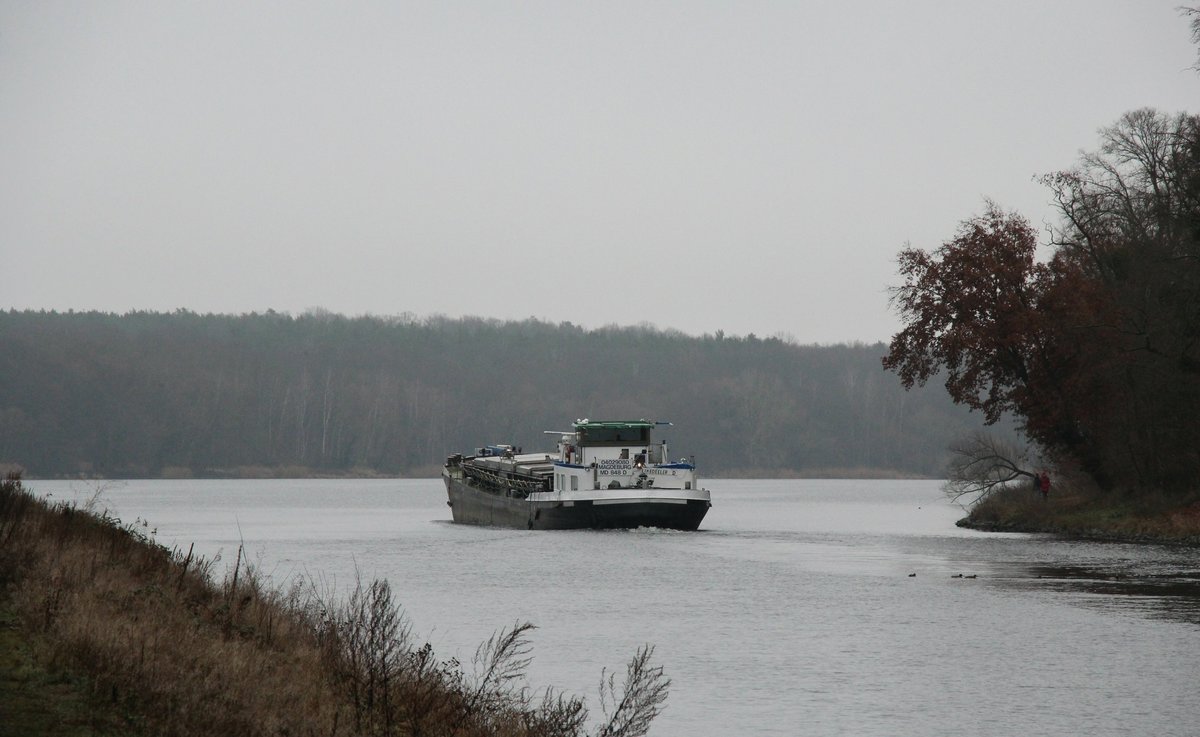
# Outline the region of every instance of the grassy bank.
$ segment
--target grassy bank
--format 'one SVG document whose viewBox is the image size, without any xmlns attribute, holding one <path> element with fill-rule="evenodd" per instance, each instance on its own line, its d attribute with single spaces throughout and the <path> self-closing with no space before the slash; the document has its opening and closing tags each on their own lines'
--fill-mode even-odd
<svg viewBox="0 0 1200 737">
<path fill-rule="evenodd" d="M 960 526 L 990 531 L 1043 532 L 1084 539 L 1200 545 L 1200 496 L 1179 499 L 1145 494 L 1102 494 L 1083 488 L 1065 486 L 1045 498 L 1028 488 L 1011 488 L 996 492 L 971 508 L 968 516 L 959 522 Z"/>
<path fill-rule="evenodd" d="M 29 631 L 13 609 L 10 600 L 0 593 L 0 737 L 92 737 L 129 734 L 121 727 L 125 720 L 118 710 L 92 701 L 86 677 L 79 673 L 46 666 L 39 661 L 35 654 L 41 644 L 31 637 Z"/>
<path fill-rule="evenodd" d="M 19 477 L 11 476 L 0 485 L 0 656 L 9 675 L 0 681 L 0 714 L 14 734 L 299 735 L 509 735 L 527 737 L 594 734 L 610 737 L 644 734 L 665 700 L 669 681 L 651 662 L 652 648 L 641 649 L 626 667 L 623 681 L 602 673 L 601 710 L 592 724 L 583 698 L 547 691 L 534 695 L 525 685 L 524 673 L 530 661 L 530 624 L 518 623 L 481 645 L 472 663 L 438 659 L 429 646 L 415 639 L 385 580 L 362 584 L 340 601 L 299 580 L 285 590 L 270 588 L 240 554 L 220 582 L 213 575 L 214 563 L 157 545 L 141 528 L 72 504 L 47 504 L 23 490 Z M 83 731 L 47 731 L 46 723 Z"/>
</svg>

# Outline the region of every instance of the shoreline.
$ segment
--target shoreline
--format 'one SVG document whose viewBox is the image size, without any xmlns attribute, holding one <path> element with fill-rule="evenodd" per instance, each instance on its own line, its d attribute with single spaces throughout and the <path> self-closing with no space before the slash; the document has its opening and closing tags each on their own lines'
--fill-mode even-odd
<svg viewBox="0 0 1200 737">
<path fill-rule="evenodd" d="M 1147 544 L 1186 547 L 1200 547 L 1200 533 L 1184 537 L 1162 536 L 1149 533 L 1135 533 L 1093 528 L 1089 529 L 1076 529 L 1053 525 L 1026 525 L 1015 521 L 1005 522 L 972 522 L 968 516 L 957 521 L 956 526 L 983 532 L 1004 533 L 1022 533 L 1050 535 L 1067 540 L 1129 544 Z"/>
<path fill-rule="evenodd" d="M 966 517 L 956 522 L 957 526 L 987 532 L 1011 532 L 1048 534 L 1068 539 L 1104 542 L 1200 547 L 1200 494 L 1176 499 L 1146 495 L 1140 496 L 1112 494 L 1105 496 L 1090 494 L 1068 493 L 1045 501 L 1017 488 L 993 495 L 971 507 Z"/>
</svg>

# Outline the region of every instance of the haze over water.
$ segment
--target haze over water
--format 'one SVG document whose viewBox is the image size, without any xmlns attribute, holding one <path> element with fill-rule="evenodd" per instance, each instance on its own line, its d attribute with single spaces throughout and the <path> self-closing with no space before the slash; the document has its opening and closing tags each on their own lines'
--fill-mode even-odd
<svg viewBox="0 0 1200 737">
<path fill-rule="evenodd" d="M 432 642 L 438 657 L 470 660 L 476 646 L 497 629 L 525 619 L 536 624 L 530 686 L 552 686 L 585 696 L 594 712 L 601 668 L 619 670 L 640 645 L 650 642 L 674 685 L 651 735 L 882 735 L 1193 734 L 1200 710 L 1200 573 L 1194 549 L 1062 541 L 1042 536 L 983 534 L 954 527 L 961 510 L 944 502 L 935 481 L 710 481 L 715 503 L 700 532 L 528 532 L 452 525 L 440 480 L 370 481 L 130 481 L 105 486 L 101 502 L 125 521 L 145 519 L 163 544 L 223 555 L 222 570 L 243 540 L 251 560 L 281 583 L 301 574 L 342 590 L 358 575 L 389 579 L 419 638 Z M 96 491 L 95 483 L 30 481 L 34 493 L 84 501 Z"/>
</svg>

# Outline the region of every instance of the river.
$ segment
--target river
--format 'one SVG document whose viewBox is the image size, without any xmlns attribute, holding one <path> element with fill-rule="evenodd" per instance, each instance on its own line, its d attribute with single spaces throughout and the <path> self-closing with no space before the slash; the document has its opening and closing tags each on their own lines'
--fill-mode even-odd
<svg viewBox="0 0 1200 737">
<path fill-rule="evenodd" d="M 620 671 L 639 646 L 650 643 L 672 683 L 666 709 L 653 726 L 651 735 L 1089 735 L 1197 735 L 1200 723 L 1200 551 L 1188 548 L 1067 541 L 1039 535 L 979 533 L 954 526 L 963 511 L 945 501 L 934 481 L 709 480 L 714 506 L 696 534 L 655 530 L 534 532 L 453 525 L 440 480 L 391 480 L 26 482 L 32 492 L 82 504 L 92 498 L 126 522 L 142 521 L 160 543 L 223 558 L 218 570 L 230 565 L 241 542 L 252 562 L 281 585 L 301 575 L 331 590 L 344 590 L 356 577 L 389 579 L 418 637 L 431 643 L 439 657 L 470 661 L 476 646 L 498 629 L 523 620 L 535 624 L 530 686 L 551 686 L 584 696 L 595 713 L 601 668 Z"/>
</svg>

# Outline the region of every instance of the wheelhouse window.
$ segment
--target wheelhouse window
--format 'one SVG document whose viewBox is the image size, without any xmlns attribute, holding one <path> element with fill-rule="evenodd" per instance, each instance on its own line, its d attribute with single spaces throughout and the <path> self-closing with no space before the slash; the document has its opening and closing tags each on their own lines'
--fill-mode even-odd
<svg viewBox="0 0 1200 737">
<path fill-rule="evenodd" d="M 578 427 L 579 445 L 631 445 L 648 443 L 650 438 L 650 426 L 624 425 L 613 426 L 598 425 Z"/>
</svg>

